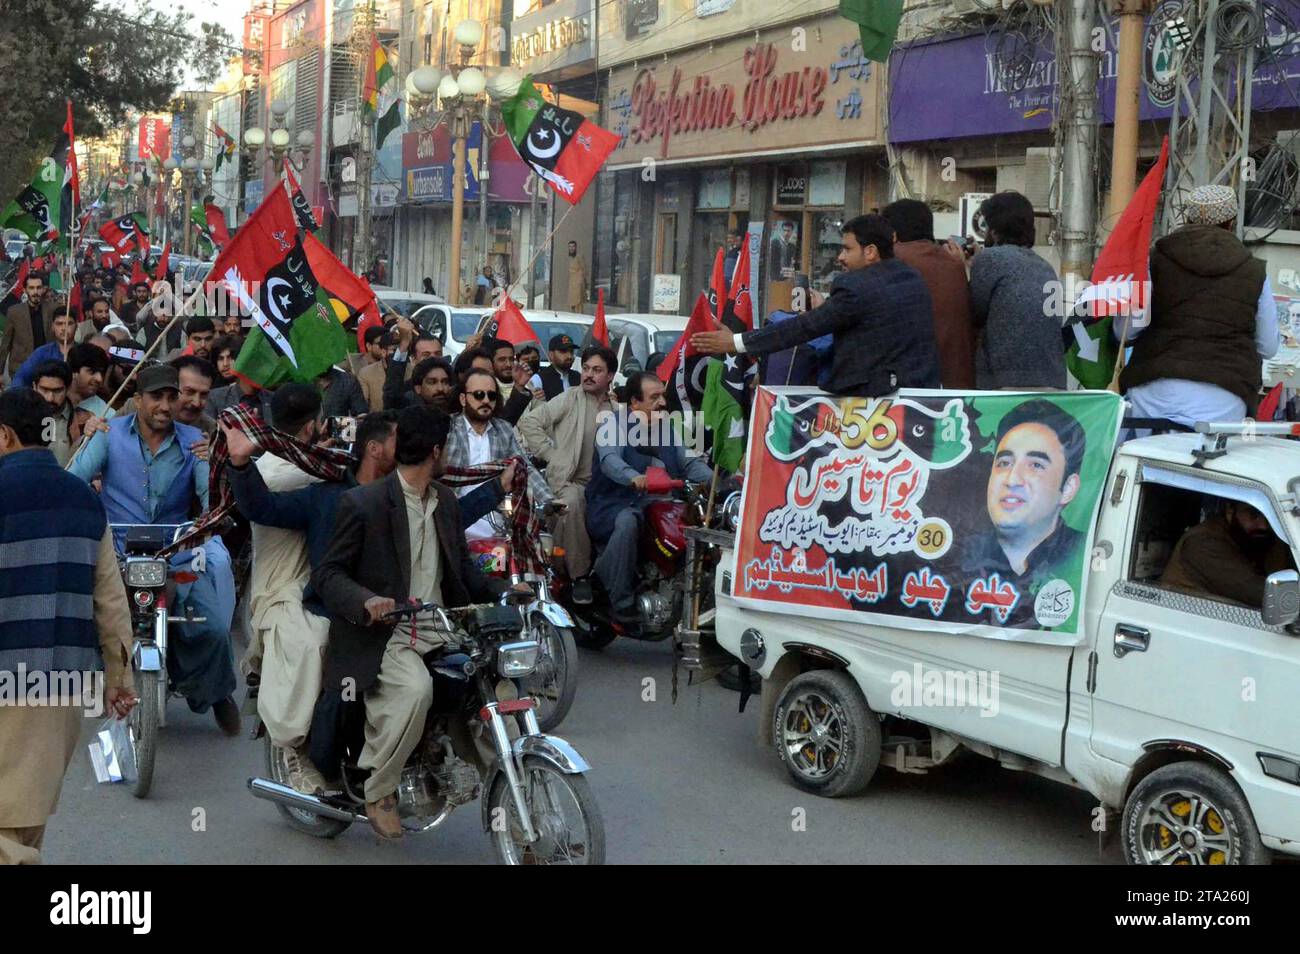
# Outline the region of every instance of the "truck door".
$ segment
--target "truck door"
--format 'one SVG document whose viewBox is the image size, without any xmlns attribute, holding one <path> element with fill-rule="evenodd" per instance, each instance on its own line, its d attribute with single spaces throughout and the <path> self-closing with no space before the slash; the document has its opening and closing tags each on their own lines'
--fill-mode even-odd
<svg viewBox="0 0 1300 954">
<path fill-rule="evenodd" d="M 1226 480 L 1191 468 L 1143 465 L 1129 522 L 1130 538 L 1116 557 L 1125 561 L 1101 613 L 1089 668 L 1092 709 L 1091 749 L 1098 755 L 1130 766 L 1142 755 L 1144 743 L 1171 739 L 1199 744 L 1233 761 L 1254 759 L 1257 748 L 1295 754 L 1300 745 L 1294 722 L 1279 715 L 1294 705 L 1293 688 L 1300 680 L 1300 639 L 1263 623 L 1259 610 L 1210 592 L 1192 593 L 1161 581 L 1182 535 L 1205 521 L 1225 519 L 1225 512 L 1246 503 L 1265 516 L 1274 535 L 1274 558 L 1293 558 L 1294 544 L 1269 493 L 1261 486 Z"/>
</svg>

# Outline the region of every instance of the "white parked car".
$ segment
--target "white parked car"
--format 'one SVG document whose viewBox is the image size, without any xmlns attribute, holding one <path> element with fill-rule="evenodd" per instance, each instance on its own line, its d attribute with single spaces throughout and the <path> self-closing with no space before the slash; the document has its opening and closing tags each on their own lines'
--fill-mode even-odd
<svg viewBox="0 0 1300 954">
<path fill-rule="evenodd" d="M 416 312 L 430 304 L 445 304 L 445 299 L 440 296 L 409 292 L 381 285 L 372 285 L 382 312 L 394 312 L 405 318 L 412 318 Z"/>
<path fill-rule="evenodd" d="M 453 360 L 464 350 L 465 341 L 477 331 L 485 316 L 495 311 L 492 307 L 467 305 L 429 304 L 418 309 L 411 317 L 423 329 L 433 334 L 443 342 L 445 356 Z M 542 363 L 547 365 L 546 346 L 552 336 L 567 333 L 579 348 L 592 321 L 591 316 L 544 310 L 521 309 L 525 318 L 542 341 Z"/>
</svg>

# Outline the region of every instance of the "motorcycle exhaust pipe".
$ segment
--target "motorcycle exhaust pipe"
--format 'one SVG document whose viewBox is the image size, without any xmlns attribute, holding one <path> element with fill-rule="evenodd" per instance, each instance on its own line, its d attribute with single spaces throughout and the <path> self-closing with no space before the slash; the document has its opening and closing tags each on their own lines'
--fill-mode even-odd
<svg viewBox="0 0 1300 954">
<path fill-rule="evenodd" d="M 368 822 L 367 816 L 335 807 L 314 796 L 301 793 L 291 787 L 262 778 L 253 777 L 248 779 L 248 787 L 253 796 L 293 808 L 313 813 L 322 817 L 345 822 Z"/>
</svg>

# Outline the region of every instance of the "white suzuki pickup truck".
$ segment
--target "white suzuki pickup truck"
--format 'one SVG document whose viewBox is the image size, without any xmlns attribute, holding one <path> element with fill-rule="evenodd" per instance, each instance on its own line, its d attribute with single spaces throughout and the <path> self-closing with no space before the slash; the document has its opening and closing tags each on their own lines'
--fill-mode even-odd
<svg viewBox="0 0 1300 954">
<path fill-rule="evenodd" d="M 678 633 L 679 659 L 705 679 L 735 656 L 762 678 L 760 732 L 797 786 L 828 797 L 861 793 L 880 766 L 921 773 L 965 751 L 1093 793 L 1130 864 L 1264 863 L 1275 853 L 1300 856 L 1300 576 L 1289 568 L 1261 576 L 1253 605 L 1161 581 L 1187 531 L 1243 503 L 1261 515 L 1292 566 L 1300 550 L 1300 441 L 1300 425 L 1246 423 L 1118 441 L 1111 430 L 1109 464 L 1101 457 L 1088 535 L 1074 644 L 972 636 L 957 626 L 894 625 L 878 612 L 858 621 L 845 611 L 741 599 L 734 595 L 759 566 L 758 584 L 793 593 L 799 586 L 839 586 L 859 608 L 897 586 L 906 606 L 948 597 L 931 576 L 867 570 L 839 574 L 835 564 L 799 575 L 779 557 L 742 564 L 750 501 L 736 505 L 737 535 L 694 530 L 691 547 L 705 553 L 702 612 L 685 616 Z M 997 577 L 953 592 L 973 612 L 996 607 Z M 1061 598 L 1060 583 L 1038 590 L 1039 622 L 1057 623 L 1070 608 L 1044 609 L 1044 595 Z M 805 478 L 795 473 L 773 499 L 796 496 Z M 1001 462 L 1008 439 L 995 434 L 984 450 Z M 811 430 L 849 429 L 851 412 L 829 424 L 823 418 Z M 996 502 L 1020 508 L 1028 494 L 1016 491 Z M 750 474 L 755 465 L 760 433 L 750 435 Z M 934 534 L 949 523 L 923 524 Z"/>
</svg>

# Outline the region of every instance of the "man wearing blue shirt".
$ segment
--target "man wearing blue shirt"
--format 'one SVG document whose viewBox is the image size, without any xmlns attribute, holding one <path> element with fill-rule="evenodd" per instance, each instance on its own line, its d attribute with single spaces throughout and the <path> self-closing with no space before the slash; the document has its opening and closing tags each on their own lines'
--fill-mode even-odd
<svg viewBox="0 0 1300 954">
<path fill-rule="evenodd" d="M 97 432 L 68 469 L 86 482 L 102 476 L 101 497 L 111 523 L 180 525 L 188 521 L 195 496 L 202 511 L 208 508 L 208 462 L 197 459 L 190 447 L 203 436 L 199 430 L 172 419 L 179 392 L 178 372 L 170 366 L 151 366 L 138 374 L 137 413 L 114 417 L 106 431 Z M 175 602 L 194 611 L 185 615 L 204 618 L 206 622 L 177 624 L 168 651 L 168 673 L 173 688 L 185 695 L 192 710 L 200 714 L 211 708 L 219 726 L 230 736 L 239 733 L 239 713 L 232 696 L 236 686 L 230 638 L 235 599 L 230 557 L 219 537 L 213 537 L 203 545 L 203 560 L 196 580 L 178 585 Z M 114 534 L 119 546 L 124 535 Z"/>
</svg>

